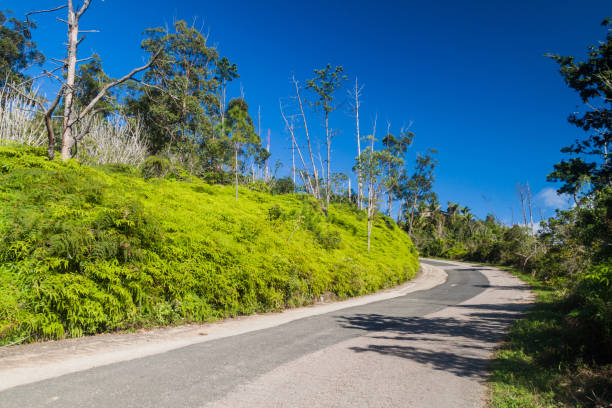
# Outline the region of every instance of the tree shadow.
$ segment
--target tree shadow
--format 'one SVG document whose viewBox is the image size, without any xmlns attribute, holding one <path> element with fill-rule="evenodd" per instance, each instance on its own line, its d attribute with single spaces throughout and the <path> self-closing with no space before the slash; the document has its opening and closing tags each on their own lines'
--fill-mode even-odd
<svg viewBox="0 0 612 408">
<path fill-rule="evenodd" d="M 357 353 L 372 352 L 385 355 L 408 359 L 442 371 L 450 372 L 458 376 L 482 379 L 486 378 L 490 361 L 488 352 L 493 350 L 496 344 L 503 339 L 507 329 L 513 321 L 520 317 L 520 312 L 524 311 L 528 305 L 506 304 L 488 304 L 483 305 L 460 305 L 459 307 L 476 310 L 470 313 L 463 313 L 460 318 L 446 317 L 436 317 L 432 318 L 391 316 L 379 314 L 360 314 L 345 316 L 338 316 L 339 323 L 345 328 L 377 333 L 370 338 L 388 340 L 394 344 L 373 344 L 363 347 L 353 347 L 352 350 Z M 446 347 L 440 351 L 435 350 L 435 342 L 450 342 L 454 346 L 450 350 Z"/>
</svg>

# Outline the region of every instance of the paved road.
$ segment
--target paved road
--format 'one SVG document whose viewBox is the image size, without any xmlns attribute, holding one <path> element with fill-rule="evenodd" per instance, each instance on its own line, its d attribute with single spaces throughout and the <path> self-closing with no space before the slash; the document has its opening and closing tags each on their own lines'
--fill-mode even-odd
<svg viewBox="0 0 612 408">
<path fill-rule="evenodd" d="M 482 406 L 486 394 L 482 383 L 491 351 L 507 326 L 526 305 L 530 294 L 518 280 L 494 269 L 427 261 L 431 264 L 445 269 L 448 275 L 446 282 L 431 289 L 391 299 L 298 320 L 272 328 L 197 344 L 160 354 L 95 368 L 9 389 L 0 393 L 0 407 L 145 407 L 322 406 Z"/>
</svg>

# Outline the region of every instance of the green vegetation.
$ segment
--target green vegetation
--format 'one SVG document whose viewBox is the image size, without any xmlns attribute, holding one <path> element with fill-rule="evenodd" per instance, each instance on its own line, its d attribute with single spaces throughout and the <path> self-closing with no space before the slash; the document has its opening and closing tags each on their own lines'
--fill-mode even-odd
<svg viewBox="0 0 612 408">
<path fill-rule="evenodd" d="M 324 294 L 339 298 L 364 294 L 397 284 L 413 277 L 418 268 L 417 254 L 407 235 L 391 220 L 383 216 L 376 218 L 371 253 L 366 250 L 367 215 L 352 204 L 331 203 L 326 218 L 318 201 L 305 194 L 273 195 L 241 187 L 239 206 L 231 186 L 210 185 L 161 159 L 150 158 L 141 169 L 124 165 L 113 165 L 97 168 L 83 166 L 74 161 L 46 160 L 43 149 L 0 147 L 0 345 L 23 340 L 70 337 L 115 330 L 207 320 L 310 304 Z"/>
<path fill-rule="evenodd" d="M 536 407 L 579 406 L 608 407 L 612 398 L 612 366 L 601 365 L 580 355 L 574 354 L 581 344 L 591 344 L 601 339 L 589 339 L 591 332 L 585 330 L 577 321 L 576 307 L 580 303 L 579 299 L 572 299 L 529 275 L 509 269 L 523 280 L 529 283 L 537 298 L 534 307 L 527 312 L 525 317 L 514 324 L 505 343 L 498 350 L 492 366 L 492 374 L 489 380 L 491 387 L 489 405 L 493 407 Z M 603 352 L 610 352 L 609 348 Z"/>
</svg>

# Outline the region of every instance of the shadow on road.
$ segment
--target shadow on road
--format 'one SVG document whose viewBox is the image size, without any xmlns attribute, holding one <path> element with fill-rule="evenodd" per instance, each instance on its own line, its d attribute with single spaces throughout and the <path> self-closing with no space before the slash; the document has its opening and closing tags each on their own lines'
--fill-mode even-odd
<svg viewBox="0 0 612 408">
<path fill-rule="evenodd" d="M 361 314 L 349 316 L 341 316 L 337 319 L 343 327 L 371 332 L 372 343 L 364 347 L 351 347 L 355 353 L 372 352 L 411 360 L 435 369 L 453 373 L 458 376 L 484 379 L 487 374 L 490 353 L 494 348 L 495 344 L 501 340 L 510 324 L 526 309 L 527 305 L 517 304 L 482 304 L 480 305 L 460 305 L 459 317 L 433 317 L 435 318 L 390 316 L 378 314 Z"/>
</svg>

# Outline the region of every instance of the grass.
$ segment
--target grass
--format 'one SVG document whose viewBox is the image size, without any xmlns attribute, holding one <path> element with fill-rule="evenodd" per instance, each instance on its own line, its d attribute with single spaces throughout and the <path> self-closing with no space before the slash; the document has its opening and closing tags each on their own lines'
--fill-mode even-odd
<svg viewBox="0 0 612 408">
<path fill-rule="evenodd" d="M 210 185 L 190 175 L 173 173 L 165 178 L 143 179 L 139 169 L 127 166 L 85 167 L 76 162 L 46 161 L 43 151 L 30 148 L 0 147 L 0 344 L 79 336 L 104 332 L 218 319 L 230 316 L 270 311 L 310 304 L 323 295 L 338 298 L 361 295 L 396 285 L 414 277 L 418 268 L 418 255 L 408 236 L 386 217 L 378 216 L 373 232 L 372 250 L 367 252 L 365 212 L 348 205 L 330 205 L 328 218 L 310 196 L 297 194 L 276 196 L 241 188 L 239 201 L 235 202 L 233 186 Z"/>
<path fill-rule="evenodd" d="M 589 361 L 583 361 L 574 354 L 571 339 L 575 336 L 571 331 L 565 306 L 566 295 L 528 275 L 508 268 L 503 268 L 514 274 L 529 284 L 536 297 L 536 302 L 523 318 L 513 325 L 506 340 L 498 350 L 491 368 L 492 373 L 489 379 L 490 391 L 489 406 L 509 408 L 518 407 L 610 407 L 612 402 L 612 366 L 601 366 Z"/>
</svg>

